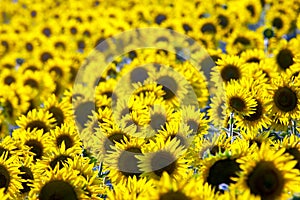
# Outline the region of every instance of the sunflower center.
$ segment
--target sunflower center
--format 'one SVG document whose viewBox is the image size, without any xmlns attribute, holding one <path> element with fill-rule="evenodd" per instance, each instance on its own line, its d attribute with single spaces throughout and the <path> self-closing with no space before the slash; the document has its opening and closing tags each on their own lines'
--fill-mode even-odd
<svg viewBox="0 0 300 200">
<path fill-rule="evenodd" d="M 31 88 L 35 88 L 38 89 L 39 84 L 36 80 L 32 79 L 27 79 L 24 83 L 25 87 L 27 85 L 31 87 Z"/>
<path fill-rule="evenodd" d="M 39 197 L 40 200 L 67 200 L 65 199 L 72 200 L 78 200 L 78 198 L 74 189 L 69 183 L 62 180 L 54 180 L 45 184 L 41 189 Z"/>
<path fill-rule="evenodd" d="M 19 167 L 20 172 L 22 172 L 22 174 L 18 174 L 18 175 L 22 180 L 26 180 L 26 182 L 22 182 L 23 189 L 20 189 L 20 192 L 23 193 L 29 192 L 31 188 L 31 187 L 27 184 L 31 182 L 27 180 L 32 180 L 34 179 L 33 174 L 30 168 L 25 166 L 20 166 L 22 167 Z"/>
<path fill-rule="evenodd" d="M 191 26 L 188 24 L 184 23 L 182 26 L 185 32 L 188 33 L 188 32 L 193 30 Z"/>
<path fill-rule="evenodd" d="M 75 116 L 76 122 L 80 124 L 81 127 L 84 127 L 85 123 L 89 120 L 88 116 L 91 115 L 92 115 L 92 110 L 95 110 L 95 105 L 93 101 L 87 101 L 80 103 L 75 109 Z"/>
<path fill-rule="evenodd" d="M 298 161 L 297 162 L 296 166 L 294 167 L 300 170 L 300 151 L 296 148 L 287 148 L 285 152 L 285 153 L 289 153 L 290 155 L 294 156 L 294 160 Z"/>
<path fill-rule="evenodd" d="M 55 106 L 51 107 L 47 110 L 51 113 L 52 113 L 52 114 L 56 121 L 56 125 L 59 126 L 61 126 L 64 122 L 64 117 L 65 119 L 63 111 L 62 112 L 61 108 L 57 107 L 53 107 Z"/>
<path fill-rule="evenodd" d="M 281 29 L 283 26 L 283 22 L 281 18 L 279 17 L 275 17 L 272 22 L 272 26 L 278 28 L 276 29 Z"/>
<path fill-rule="evenodd" d="M 72 159 L 73 158 L 67 155 L 60 155 L 56 157 L 50 162 L 50 166 L 53 170 L 58 163 L 59 165 L 59 169 L 63 168 L 64 165 L 63 164 L 67 163 L 68 158 Z"/>
<path fill-rule="evenodd" d="M 197 133 L 198 132 L 199 124 L 196 120 L 192 119 L 190 119 L 187 121 L 187 125 L 188 125 L 190 130 L 192 130 L 192 133 Z"/>
<path fill-rule="evenodd" d="M 72 138 L 68 135 L 61 135 L 57 137 L 56 141 L 56 145 L 59 147 L 61 146 L 64 141 L 65 147 L 66 149 L 71 148 L 73 146 L 73 142 Z"/>
<path fill-rule="evenodd" d="M 180 191 L 167 191 L 169 192 L 160 195 L 159 200 L 189 200 L 192 198 L 190 198 Z"/>
<path fill-rule="evenodd" d="M 260 59 L 256 57 L 252 57 L 247 60 L 245 61 L 248 63 L 259 63 L 260 61 Z"/>
<path fill-rule="evenodd" d="M 35 129 L 42 130 L 43 130 L 43 133 L 45 133 L 49 131 L 49 130 L 46 124 L 44 124 L 46 123 L 40 120 L 34 120 L 32 121 L 31 121 L 26 125 L 25 130 L 29 129 L 31 131 Z"/>
<path fill-rule="evenodd" d="M 244 100 L 239 97 L 232 97 L 231 99 L 230 97 L 229 104 L 230 106 L 235 110 L 239 112 L 243 111 L 245 109 L 246 105 L 244 101 Z"/>
<path fill-rule="evenodd" d="M 48 61 L 48 60 L 53 58 L 52 54 L 48 52 L 44 52 L 44 54 L 43 52 L 40 58 L 40 60 L 44 63 Z"/>
<path fill-rule="evenodd" d="M 241 44 L 247 46 L 245 45 L 250 45 L 250 40 L 248 38 L 241 36 L 240 36 L 235 39 L 233 44 L 236 45 L 237 44 Z"/>
<path fill-rule="evenodd" d="M 35 154 L 34 157 L 35 161 L 37 159 L 41 159 L 43 152 L 43 147 L 41 143 L 39 141 L 35 140 L 29 140 L 24 144 L 27 145 L 29 148 L 30 146 L 30 152 L 33 152 Z"/>
<path fill-rule="evenodd" d="M 201 31 L 203 33 L 210 33 L 215 34 L 216 32 L 216 28 L 214 24 L 209 22 L 207 23 L 206 23 L 202 26 Z"/>
<path fill-rule="evenodd" d="M 9 185 L 10 181 L 10 175 L 8 171 L 5 166 L 1 165 L 0 166 L 0 188 L 5 188 L 5 192 L 6 191 Z"/>
<path fill-rule="evenodd" d="M 64 51 L 66 49 L 66 45 L 62 42 L 56 42 L 55 44 L 55 48 L 62 48 Z"/>
<path fill-rule="evenodd" d="M 139 155 L 141 155 L 142 152 L 140 148 L 134 147 L 132 147 L 127 149 L 120 154 L 118 161 L 118 168 L 121 172 L 124 175 L 128 177 L 130 176 L 131 177 L 135 176 L 139 177 L 139 176 L 142 172 L 139 170 L 138 165 L 138 159 L 134 156 Z"/>
<path fill-rule="evenodd" d="M 186 139 L 182 136 L 178 134 L 173 134 L 175 135 L 171 135 L 170 138 L 171 140 L 175 138 L 179 141 L 180 141 L 180 146 L 182 146 L 186 147 L 187 145 Z"/>
<path fill-rule="evenodd" d="M 246 9 L 250 12 L 252 18 L 253 17 L 255 16 L 255 10 L 253 5 L 247 5 Z"/>
<path fill-rule="evenodd" d="M 57 76 L 62 77 L 63 76 L 63 72 L 61 68 L 57 66 L 52 67 L 49 71 L 50 73 L 54 72 Z"/>
<path fill-rule="evenodd" d="M 210 153 L 213 155 L 218 155 L 216 154 L 221 153 L 225 152 L 226 149 L 223 147 L 218 145 L 215 145 L 210 149 Z"/>
<path fill-rule="evenodd" d="M 219 15 L 218 16 L 219 24 L 222 28 L 226 28 L 227 27 L 229 22 L 228 23 L 228 18 L 225 16 L 221 14 Z"/>
<path fill-rule="evenodd" d="M 128 137 L 123 133 L 119 132 L 121 133 L 115 133 L 111 135 L 106 139 L 104 143 L 104 147 L 106 151 L 106 152 L 110 150 L 112 150 L 110 146 L 113 145 L 118 142 L 119 143 L 126 138 L 128 139 Z"/>
<path fill-rule="evenodd" d="M 16 81 L 14 77 L 9 75 L 10 76 L 5 77 L 4 82 L 6 85 L 10 85 Z"/>
<path fill-rule="evenodd" d="M 283 189 L 284 185 L 284 181 L 283 176 L 280 171 L 276 168 L 272 162 L 264 161 L 260 161 L 249 175 L 247 181 L 247 185 L 249 186 L 250 190 L 251 193 L 257 195 L 261 196 L 262 199 L 276 199 L 281 193 Z"/>
<path fill-rule="evenodd" d="M 237 177 L 236 173 L 241 170 L 238 163 L 237 164 L 236 159 L 230 159 L 228 158 L 224 160 L 219 160 L 217 161 L 210 167 L 208 175 L 207 180 L 208 183 L 216 188 L 221 184 L 224 183 L 228 185 L 231 183 L 235 183 L 233 182 L 235 181 L 231 180 L 231 177 Z"/>
<path fill-rule="evenodd" d="M 27 42 L 25 46 L 27 51 L 31 51 L 29 52 L 33 51 L 33 45 L 31 43 Z"/>
<path fill-rule="evenodd" d="M 161 129 L 162 127 L 166 122 L 166 116 L 160 113 L 156 113 L 152 115 L 151 118 L 150 125 L 153 130 L 157 131 Z"/>
<path fill-rule="evenodd" d="M 230 64 L 226 66 L 221 70 L 221 75 L 222 79 L 226 82 L 230 81 L 231 79 L 236 80 L 240 78 L 240 72 L 237 66 L 231 65 Z"/>
<path fill-rule="evenodd" d="M 139 82 L 142 83 L 149 77 L 148 74 L 147 70 L 142 67 L 138 67 L 134 69 L 133 69 L 130 74 L 130 77 L 131 83 L 135 83 Z"/>
<path fill-rule="evenodd" d="M 166 15 L 162 14 L 160 14 L 156 16 L 155 21 L 159 26 L 163 21 L 165 21 L 167 19 Z"/>
<path fill-rule="evenodd" d="M 281 69 L 285 70 L 291 66 L 293 63 L 294 65 L 293 57 L 293 53 L 288 49 L 284 49 L 280 50 L 280 51 L 276 57 L 276 60 L 278 64 Z"/>
<path fill-rule="evenodd" d="M 263 113 L 263 108 L 261 103 L 259 102 L 261 101 L 256 100 L 257 104 L 254 109 L 254 113 L 249 115 L 250 116 L 244 116 L 244 119 L 248 121 L 255 121 L 261 118 L 261 117 Z"/>
<path fill-rule="evenodd" d="M 174 156 L 170 152 L 164 151 L 159 151 L 155 153 L 154 154 L 151 160 L 151 168 L 154 173 L 158 176 L 161 177 L 163 172 L 165 171 L 170 175 L 175 171 L 176 167 L 176 160 Z"/>
<path fill-rule="evenodd" d="M 297 104 L 297 96 L 295 92 L 289 88 L 287 87 L 280 87 L 275 93 L 273 99 L 275 104 L 280 110 L 284 112 L 288 112 L 293 110 L 296 108 Z"/>
<path fill-rule="evenodd" d="M 51 30 L 49 28 L 45 28 L 42 30 L 43 34 L 47 37 L 50 37 L 51 35 Z"/>
<path fill-rule="evenodd" d="M 167 99 L 172 99 L 175 95 L 178 89 L 178 85 L 176 81 L 177 80 L 173 80 L 175 79 L 169 76 L 164 76 L 160 77 L 157 81 L 158 85 L 162 85 L 163 89 L 165 93 L 163 97 L 165 98 L 163 99 L 169 100 Z"/>
</svg>

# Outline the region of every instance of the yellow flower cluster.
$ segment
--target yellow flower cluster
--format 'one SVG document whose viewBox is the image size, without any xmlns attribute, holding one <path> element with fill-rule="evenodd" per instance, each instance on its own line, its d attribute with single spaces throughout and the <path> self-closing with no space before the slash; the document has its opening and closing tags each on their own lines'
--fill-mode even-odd
<svg viewBox="0 0 300 200">
<path fill-rule="evenodd" d="M 152 200 L 260 199 L 265 200 L 299 198 L 300 186 L 300 39 L 298 35 L 300 28 L 300 0 L 215 0 L 211 1 L 195 0 L 191 1 L 131 0 L 126 1 L 84 0 L 0 0 L 0 199 L 75 200 L 79 199 Z"/>
</svg>

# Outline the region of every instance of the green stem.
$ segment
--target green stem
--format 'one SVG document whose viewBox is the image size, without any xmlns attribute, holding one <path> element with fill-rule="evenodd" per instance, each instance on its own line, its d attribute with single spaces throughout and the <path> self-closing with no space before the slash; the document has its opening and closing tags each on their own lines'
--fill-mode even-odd
<svg viewBox="0 0 300 200">
<path fill-rule="evenodd" d="M 292 130 L 292 134 L 294 135 L 297 134 L 297 131 L 296 127 L 297 125 L 295 120 L 293 118 L 291 121 L 292 126 L 291 124 L 292 128 L 291 126 Z"/>
</svg>

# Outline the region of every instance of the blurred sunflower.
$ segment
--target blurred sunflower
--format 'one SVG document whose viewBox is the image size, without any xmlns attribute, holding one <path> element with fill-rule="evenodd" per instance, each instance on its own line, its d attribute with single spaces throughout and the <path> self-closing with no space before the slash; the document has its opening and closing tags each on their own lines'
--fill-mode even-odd
<svg viewBox="0 0 300 200">
<path fill-rule="evenodd" d="M 299 102 L 300 100 L 298 88 L 299 84 L 297 80 L 294 82 L 291 81 L 290 78 L 282 74 L 281 76 L 276 78 L 277 79 L 273 79 L 271 87 L 269 91 L 270 97 L 271 97 L 269 102 L 272 106 L 272 109 L 270 110 L 270 114 L 275 116 L 275 120 L 280 122 L 280 123 L 284 125 L 288 125 L 290 120 L 293 119 L 297 119 L 299 118 L 300 106 Z"/>
<path fill-rule="evenodd" d="M 134 176 L 138 179 L 139 179 L 142 172 L 138 167 L 138 159 L 135 157 L 138 155 L 142 155 L 142 149 L 145 142 L 143 139 L 137 138 L 131 139 L 129 140 L 125 138 L 122 142 L 117 142 L 115 146 L 112 146 L 112 150 L 107 156 L 104 162 L 107 167 L 106 167 L 110 172 L 108 176 L 114 185 L 114 183 L 125 183 L 127 182 L 129 177 L 134 177 Z"/>
<path fill-rule="evenodd" d="M 241 158 L 236 161 L 240 164 L 241 171 L 238 178 L 233 179 L 239 183 L 237 183 L 238 189 L 248 197 L 254 196 L 258 196 L 262 199 L 286 199 L 289 197 L 289 193 L 295 190 L 294 184 L 299 183 L 299 171 L 292 168 L 295 166 L 296 162 L 291 160 L 291 157 L 284 153 L 285 149 L 283 148 L 276 151 L 270 147 L 269 143 L 262 143 L 260 150 L 255 152 L 252 155 Z"/>
<path fill-rule="evenodd" d="M 209 105 L 210 109 L 206 112 L 208 112 L 209 119 L 212 124 L 217 128 L 227 127 L 229 117 L 226 111 L 228 111 L 227 110 L 224 98 L 224 92 L 220 91 L 221 92 L 216 92 L 216 95 L 211 98 L 211 102 Z"/>
<path fill-rule="evenodd" d="M 157 142 L 150 141 L 148 148 L 144 151 L 142 155 L 136 155 L 135 157 L 139 160 L 138 165 L 139 169 L 143 172 L 141 176 L 145 176 L 154 179 L 159 179 L 162 175 L 165 170 L 168 174 L 172 177 L 178 180 L 185 174 L 187 167 L 186 161 L 183 157 L 186 151 L 183 146 L 180 146 L 180 141 L 176 140 L 177 139 L 173 139 L 166 142 L 164 141 L 155 141 Z"/>
</svg>

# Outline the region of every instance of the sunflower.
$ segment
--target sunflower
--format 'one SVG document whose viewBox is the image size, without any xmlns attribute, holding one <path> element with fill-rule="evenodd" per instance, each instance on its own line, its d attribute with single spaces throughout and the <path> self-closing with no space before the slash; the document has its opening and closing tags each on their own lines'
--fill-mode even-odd
<svg viewBox="0 0 300 200">
<path fill-rule="evenodd" d="M 163 172 L 162 176 L 160 180 L 154 182 L 154 187 L 150 188 L 147 192 L 148 192 L 147 199 L 159 200 L 160 199 L 173 199 L 190 200 L 203 199 L 211 200 L 217 198 L 210 186 L 207 184 L 203 183 L 203 181 L 191 176 L 192 175 L 186 175 L 185 179 L 183 180 L 176 180 L 171 177 L 170 176 L 167 172 Z"/>
<path fill-rule="evenodd" d="M 300 106 L 299 102 L 300 100 L 298 88 L 299 85 L 298 80 L 292 81 L 286 75 L 282 74 L 281 76 L 275 79 L 273 79 L 271 87 L 269 91 L 270 97 L 271 97 L 269 102 L 272 106 L 272 109 L 270 110 L 270 114 L 275 116 L 275 120 L 280 122 L 280 123 L 284 125 L 288 125 L 290 120 L 293 119 L 297 119 L 299 118 Z"/>
<path fill-rule="evenodd" d="M 33 156 L 27 155 L 25 157 L 21 157 L 20 161 L 20 165 L 18 169 L 19 169 L 21 173 L 17 175 L 19 176 L 18 177 L 22 179 L 22 189 L 19 190 L 18 200 L 19 199 L 24 199 L 28 194 L 31 189 L 31 185 L 33 182 L 35 177 L 34 176 L 34 172 L 35 168 L 34 165 Z"/>
<path fill-rule="evenodd" d="M 105 193 L 105 189 L 104 180 L 98 176 L 98 172 L 95 168 L 95 164 L 90 162 L 92 161 L 89 158 L 83 157 L 80 155 L 76 155 L 75 154 L 74 159 L 68 159 L 67 166 L 68 164 L 69 168 L 76 172 L 79 172 L 78 176 L 82 177 L 85 183 L 85 185 L 83 189 L 86 195 L 93 199 L 98 200 L 102 199 L 98 196 Z"/>
<path fill-rule="evenodd" d="M 293 156 L 293 160 L 297 161 L 296 166 L 295 164 L 294 168 L 300 170 L 300 146 L 299 139 L 296 135 L 293 135 L 289 136 L 285 136 L 281 142 L 276 143 L 276 148 L 280 149 L 281 148 L 285 148 L 285 153 L 287 153 Z"/>
<path fill-rule="evenodd" d="M 51 151 L 52 144 L 50 142 L 49 133 L 44 134 L 42 130 L 35 130 L 31 131 L 27 130 L 27 131 L 19 129 L 16 129 L 12 134 L 12 138 L 16 140 L 18 144 L 18 148 L 25 154 L 33 155 L 34 161 L 36 161 L 42 159 L 43 157 L 47 152 Z"/>
<path fill-rule="evenodd" d="M 10 86 L 11 84 L 15 84 L 17 76 L 17 71 L 14 69 L 7 69 L 5 68 L 1 70 L 0 80 L 0 84 L 6 85 Z"/>
<path fill-rule="evenodd" d="M 64 143 L 66 149 L 72 148 L 73 150 L 80 149 L 81 149 L 81 140 L 80 140 L 78 132 L 74 124 L 72 123 L 68 123 L 70 124 L 64 124 L 60 127 L 56 127 L 55 129 L 50 130 L 50 138 L 53 143 L 56 147 L 56 148 L 60 148 Z"/>
<path fill-rule="evenodd" d="M 254 113 L 254 110 L 257 105 L 257 103 L 255 100 L 254 96 L 254 92 L 250 90 L 251 85 L 249 85 L 247 78 L 244 78 L 239 81 L 232 81 L 226 86 L 225 97 L 226 106 L 229 112 L 231 112 L 235 113 L 239 115 L 248 116 Z"/>
<path fill-rule="evenodd" d="M 55 89 L 55 85 L 52 78 L 51 77 L 48 73 L 41 71 L 37 71 L 31 72 L 33 71 L 26 70 L 22 76 L 18 77 L 17 82 L 17 87 L 24 87 L 27 89 L 36 96 L 42 97 L 46 97 L 49 93 L 52 93 Z"/>
<path fill-rule="evenodd" d="M 54 80 L 59 80 L 63 85 L 67 85 L 63 83 L 65 82 L 67 83 L 70 78 L 69 69 L 70 71 L 70 66 L 72 65 L 72 61 L 68 59 L 64 59 L 59 57 L 56 57 L 51 60 L 50 60 L 44 65 L 43 69 L 51 75 L 51 78 L 52 76 Z"/>
<path fill-rule="evenodd" d="M 157 101 L 153 106 L 149 108 L 149 116 L 147 119 L 148 123 L 143 127 L 142 128 L 142 132 L 146 134 L 147 135 L 143 135 L 143 137 L 150 138 L 152 137 L 164 128 L 165 128 L 167 123 L 169 123 L 173 121 L 174 123 L 179 122 L 179 113 L 174 110 L 171 106 L 167 105 L 166 105 L 161 101 Z"/>
<path fill-rule="evenodd" d="M 108 190 L 107 193 L 107 199 L 114 200 L 127 200 L 150 199 L 148 198 L 147 197 L 147 193 L 149 189 L 150 188 L 154 187 L 153 185 L 153 181 L 148 179 L 144 177 L 144 178 L 137 179 L 137 178 L 138 177 L 134 176 L 133 177 L 129 177 L 127 183 L 116 183 L 113 188 L 113 190 Z"/>
<path fill-rule="evenodd" d="M 57 97 L 53 94 L 45 100 L 43 101 L 44 103 L 44 107 L 41 109 L 45 111 L 43 112 L 50 112 L 48 113 L 52 114 L 52 118 L 55 120 L 54 125 L 60 127 L 65 123 L 68 123 L 73 120 L 72 111 L 72 107 L 71 103 L 65 102 L 64 101 L 58 102 Z"/>
<path fill-rule="evenodd" d="M 8 195 L 9 198 L 16 198 L 18 194 L 18 192 L 16 191 L 23 189 L 22 184 L 19 177 L 18 178 L 18 174 L 20 174 L 20 170 L 18 168 L 21 166 L 19 165 L 17 156 L 14 155 L 9 158 L 7 158 L 7 154 L 2 154 L 0 157 L 0 167 L 1 181 L 0 188 L 4 188 L 4 193 Z"/>
<path fill-rule="evenodd" d="M 251 90 L 257 94 L 253 97 L 253 98 L 256 103 L 256 105 L 254 108 L 253 112 L 249 115 L 240 115 L 236 116 L 236 124 L 237 128 L 245 129 L 246 130 L 250 132 L 261 131 L 265 128 L 266 129 L 270 126 L 271 122 L 271 120 L 268 114 L 271 107 L 272 106 L 268 105 L 269 99 L 268 101 L 269 96 L 264 92 L 266 91 L 264 85 L 258 82 L 253 79 L 248 80 L 252 88 Z"/>
<path fill-rule="evenodd" d="M 254 196 L 258 196 L 262 199 L 286 199 L 289 197 L 289 193 L 297 189 L 293 186 L 299 184 L 299 171 L 293 168 L 297 162 L 291 159 L 291 157 L 284 153 L 286 149 L 282 148 L 276 151 L 270 147 L 269 143 L 262 143 L 259 151 L 255 152 L 251 156 L 246 156 L 237 160 L 240 165 L 241 171 L 235 181 L 238 181 L 237 185 L 239 190 L 244 193 L 249 197 Z"/>
<path fill-rule="evenodd" d="M 36 129 L 38 130 L 42 130 L 44 134 L 45 133 L 49 132 L 54 127 L 55 119 L 51 117 L 53 116 L 48 111 L 44 112 L 44 110 L 40 109 L 34 109 L 30 111 L 29 111 L 26 116 L 24 115 L 21 116 L 16 122 L 16 123 L 21 129 L 26 130 L 31 130 L 31 131 Z"/>
<path fill-rule="evenodd" d="M 220 27 L 218 23 L 218 18 L 217 20 L 216 16 L 211 16 L 207 18 L 200 18 L 197 24 L 198 31 L 199 29 L 201 33 L 216 36 L 218 35 Z"/>
<path fill-rule="evenodd" d="M 177 106 L 181 104 L 184 98 L 188 91 L 186 89 L 189 84 L 185 78 L 181 75 L 175 71 L 168 67 L 164 67 L 160 69 L 160 71 L 154 74 L 150 74 L 149 78 L 150 82 L 155 82 L 159 85 L 162 85 L 163 89 L 165 93 L 163 97 L 166 102 L 171 105 Z"/>
<path fill-rule="evenodd" d="M 102 162 L 107 157 L 108 153 L 112 150 L 112 146 L 113 146 L 118 142 L 120 142 L 126 138 L 129 139 L 132 135 L 134 130 L 130 129 L 125 129 L 115 124 L 114 124 L 112 128 L 102 130 L 101 128 L 97 130 L 96 134 L 95 135 L 91 135 L 92 138 L 90 146 L 92 146 L 91 151 L 94 155 L 97 158 L 98 162 Z"/>
<path fill-rule="evenodd" d="M 132 139 L 128 140 L 129 139 L 124 138 L 124 140 L 119 143 L 117 141 L 116 145 L 112 147 L 112 149 L 104 161 L 107 166 L 107 170 L 111 171 L 110 172 L 108 176 L 114 185 L 114 183 L 125 183 L 127 182 L 129 177 L 133 177 L 136 176 L 138 180 L 139 178 L 142 173 L 138 167 L 138 159 L 134 156 L 138 155 L 142 155 L 142 149 L 145 142 L 143 139 L 137 138 Z"/>
<path fill-rule="evenodd" d="M 226 52 L 234 55 L 238 55 L 242 53 L 244 51 L 248 49 L 259 48 L 257 49 L 262 49 L 264 48 L 263 35 L 259 35 L 255 32 L 251 30 L 245 29 L 235 29 L 231 34 L 229 38 L 226 39 L 227 44 L 226 45 Z"/>
<path fill-rule="evenodd" d="M 246 75 L 245 69 L 243 67 L 244 60 L 243 60 L 237 56 L 229 55 L 223 55 L 216 63 L 216 67 L 213 67 L 211 75 L 211 79 L 216 85 L 218 87 L 223 88 L 222 83 L 228 84 L 230 80 L 236 80 L 240 79 Z"/>
<path fill-rule="evenodd" d="M 254 24 L 258 22 L 261 16 L 262 8 L 262 7 L 259 0 L 245 0 L 247 1 L 239 2 L 240 3 L 237 7 L 236 10 L 237 8 L 238 17 L 244 22 Z M 239 10 L 240 9 L 242 10 Z"/>
<path fill-rule="evenodd" d="M 208 129 L 207 123 L 208 125 L 208 120 L 205 119 L 205 114 L 200 112 L 199 108 L 198 108 L 195 106 L 182 106 L 179 111 L 181 115 L 181 124 L 186 124 L 192 132 L 192 135 L 205 135 Z"/>
<path fill-rule="evenodd" d="M 299 53 L 299 42 L 295 38 L 287 42 L 285 39 L 281 39 L 276 45 L 276 47 L 273 52 L 274 53 L 274 57 L 273 57 L 276 62 L 278 69 L 279 72 L 286 71 L 289 67 L 295 63 L 294 60 L 295 56 Z"/>
<path fill-rule="evenodd" d="M 138 165 L 139 169 L 143 172 L 141 176 L 144 176 L 155 179 L 159 179 L 162 175 L 165 170 L 168 174 L 172 177 L 178 180 L 183 176 L 187 168 L 186 159 L 182 158 L 186 151 L 183 146 L 180 146 L 180 141 L 176 140 L 177 139 L 173 139 L 166 142 L 164 141 L 155 141 L 157 142 L 150 141 L 149 146 L 143 153 L 142 155 L 136 155 L 136 157 L 139 161 L 138 160 Z"/>
<path fill-rule="evenodd" d="M 185 124 L 181 124 L 172 122 L 166 124 L 166 128 L 164 128 L 157 134 L 155 139 L 157 140 L 161 140 L 166 142 L 175 138 L 175 139 L 180 141 L 180 146 L 182 146 L 187 149 L 193 140 L 192 131 L 189 126 Z"/>
<path fill-rule="evenodd" d="M 214 126 L 218 128 L 227 127 L 229 118 L 227 112 L 226 112 L 227 110 L 224 98 L 224 92 L 220 91 L 221 92 L 216 92 L 216 95 L 211 98 L 211 102 L 209 105 L 208 115 L 211 122 Z"/>
<path fill-rule="evenodd" d="M 89 197 L 85 195 L 83 190 L 84 186 L 84 183 L 81 178 L 77 176 L 79 173 L 74 171 L 69 168 L 64 168 L 60 169 L 57 165 L 54 170 L 46 171 L 38 176 L 37 175 L 33 185 L 33 187 L 29 193 L 29 199 L 35 200 L 40 199 L 50 199 L 54 198 L 61 199 L 84 199 Z"/>
</svg>

